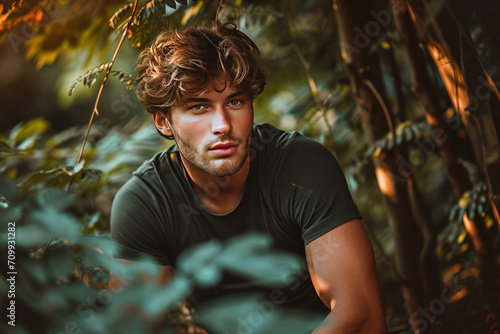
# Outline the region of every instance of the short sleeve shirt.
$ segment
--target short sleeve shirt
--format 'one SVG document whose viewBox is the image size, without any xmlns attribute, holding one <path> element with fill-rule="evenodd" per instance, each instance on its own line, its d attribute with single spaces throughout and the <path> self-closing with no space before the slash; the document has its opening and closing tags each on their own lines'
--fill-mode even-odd
<svg viewBox="0 0 500 334">
<path fill-rule="evenodd" d="M 134 260 L 146 254 L 163 265 L 171 265 L 175 268 L 178 257 L 185 250 L 195 245 L 215 239 L 223 241 L 235 236 L 251 231 L 264 232 L 269 236 L 275 249 L 296 254 L 303 258 L 303 272 L 289 287 L 282 290 L 284 305 L 307 309 L 327 311 L 315 291 L 309 276 L 305 259 L 305 245 L 338 226 L 360 216 L 350 194 L 342 171 L 334 156 L 321 144 L 296 132 L 284 132 L 268 124 L 254 125 L 250 150 L 250 168 L 245 191 L 238 205 L 229 213 L 222 215 L 213 214 L 204 208 L 195 194 L 176 145 L 157 154 L 138 169 L 133 176 L 118 192 L 113 204 L 111 219 L 112 238 L 119 246 L 116 257 Z M 206 301 L 216 297 L 241 292 L 267 292 L 264 288 L 256 286 L 242 278 L 227 273 L 216 288 L 209 291 L 198 291 L 200 301 Z M 220 184 L 213 184 L 213 192 L 224 185 L 222 180 Z"/>
</svg>

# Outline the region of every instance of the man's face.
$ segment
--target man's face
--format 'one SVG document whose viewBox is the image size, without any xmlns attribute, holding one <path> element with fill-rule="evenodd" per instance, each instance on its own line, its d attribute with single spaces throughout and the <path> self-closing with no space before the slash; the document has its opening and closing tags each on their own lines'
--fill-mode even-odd
<svg viewBox="0 0 500 334">
<path fill-rule="evenodd" d="M 227 176 L 235 174 L 240 170 L 248 155 L 253 123 L 253 108 L 249 94 L 228 83 L 227 87 L 220 93 L 211 88 L 186 96 L 185 104 L 174 106 L 170 108 L 170 127 L 186 167 L 191 171 L 198 170 L 213 176 Z M 218 87 L 223 86 L 219 82 Z"/>
</svg>

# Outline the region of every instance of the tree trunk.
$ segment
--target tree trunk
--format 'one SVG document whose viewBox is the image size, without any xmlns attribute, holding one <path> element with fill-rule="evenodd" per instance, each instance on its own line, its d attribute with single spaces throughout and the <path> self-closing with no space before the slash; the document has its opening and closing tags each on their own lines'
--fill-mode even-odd
<svg viewBox="0 0 500 334">
<path fill-rule="evenodd" d="M 342 56 L 349 71 L 352 86 L 361 114 L 364 129 L 370 143 L 385 136 L 389 131 L 390 116 L 384 113 L 384 107 L 387 106 L 378 58 L 369 51 L 370 39 L 362 30 L 366 27 L 368 10 L 362 10 L 363 3 L 346 0 L 337 0 L 334 5 L 340 38 Z M 396 152 L 392 151 L 374 158 L 375 170 L 380 190 L 384 196 L 388 215 L 388 219 L 394 234 L 396 250 L 395 255 L 397 268 L 404 280 L 403 289 L 409 311 L 414 312 L 424 305 L 423 290 L 421 281 L 420 256 L 422 245 L 422 236 L 414 217 L 409 197 L 407 178 L 400 175 L 405 172 Z M 400 148 L 403 153 L 405 148 Z"/>
<path fill-rule="evenodd" d="M 496 120 L 492 115 L 492 110 L 498 113 L 499 104 L 496 96 L 480 63 L 475 49 L 470 43 L 470 35 L 468 25 L 459 23 L 465 19 L 448 8 L 444 9 L 438 19 L 433 16 L 426 0 L 409 2 L 409 11 L 422 40 L 437 66 L 452 102 L 464 125 L 474 148 L 477 162 L 480 166 L 489 185 L 490 192 L 497 195 L 500 190 L 500 153 Z M 420 52 L 416 52 L 416 37 L 409 26 L 407 17 L 397 19 L 403 35 L 416 83 L 416 92 L 426 107 L 429 123 L 436 128 L 448 128 L 442 122 L 437 101 L 429 89 L 431 85 L 421 58 Z M 481 264 L 480 279 L 481 286 L 490 293 L 496 296 L 496 280 L 498 276 L 497 254 L 490 234 L 487 230 L 481 217 L 471 220 L 465 213 L 464 224 L 472 240 Z M 444 140 L 439 146 L 451 181 L 458 196 L 471 189 L 472 185 L 461 163 L 461 159 L 448 140 Z M 431 24 L 426 25 L 424 17 L 432 20 Z M 443 130 L 446 134 L 449 139 L 449 130 Z M 497 308 L 499 303 L 495 303 L 492 307 Z M 492 202 L 494 211 L 497 207 Z"/>
</svg>

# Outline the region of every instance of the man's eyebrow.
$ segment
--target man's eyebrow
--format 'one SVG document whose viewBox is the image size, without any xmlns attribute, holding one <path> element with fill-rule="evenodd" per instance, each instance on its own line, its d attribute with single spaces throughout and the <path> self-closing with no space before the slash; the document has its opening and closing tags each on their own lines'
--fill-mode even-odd
<svg viewBox="0 0 500 334">
<path fill-rule="evenodd" d="M 185 99 L 185 103 L 196 102 L 210 102 L 210 100 L 206 98 L 198 97 L 192 97 Z M 240 91 L 238 91 L 229 95 L 226 99 L 227 100 L 233 99 L 234 97 L 242 95 L 247 93 L 246 91 L 242 90 Z"/>
<path fill-rule="evenodd" d="M 247 92 L 243 90 L 239 91 L 238 91 L 232 94 L 227 97 L 228 100 L 240 95 L 247 94 Z"/>
</svg>

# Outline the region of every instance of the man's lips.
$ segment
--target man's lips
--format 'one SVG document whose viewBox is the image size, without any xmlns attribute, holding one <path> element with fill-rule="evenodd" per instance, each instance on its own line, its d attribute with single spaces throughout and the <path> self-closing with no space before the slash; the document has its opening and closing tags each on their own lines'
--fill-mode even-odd
<svg viewBox="0 0 500 334">
<path fill-rule="evenodd" d="M 239 144 L 235 143 L 230 142 L 228 143 L 222 143 L 214 145 L 213 147 L 209 149 L 212 153 L 219 157 L 229 156 L 235 152 L 238 145 Z"/>
</svg>

